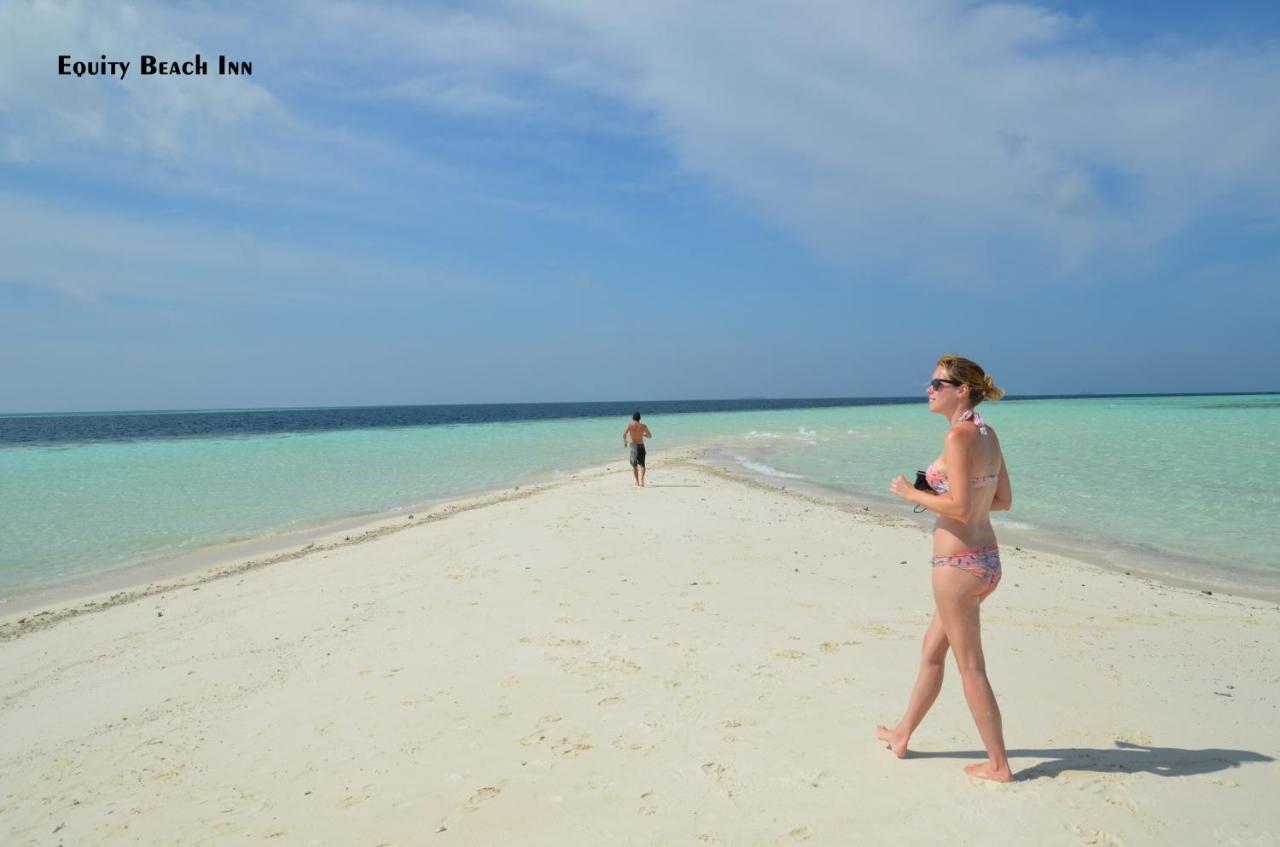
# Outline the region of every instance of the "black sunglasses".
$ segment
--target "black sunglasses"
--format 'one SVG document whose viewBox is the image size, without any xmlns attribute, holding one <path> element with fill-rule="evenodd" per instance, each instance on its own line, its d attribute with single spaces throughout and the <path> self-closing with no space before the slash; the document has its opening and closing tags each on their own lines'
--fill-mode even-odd
<svg viewBox="0 0 1280 847">
<path fill-rule="evenodd" d="M 931 380 L 927 385 L 935 391 L 939 390 L 943 384 L 949 384 L 953 386 L 958 387 L 963 384 L 962 382 L 950 379 L 940 379 L 936 378 Z"/>
</svg>

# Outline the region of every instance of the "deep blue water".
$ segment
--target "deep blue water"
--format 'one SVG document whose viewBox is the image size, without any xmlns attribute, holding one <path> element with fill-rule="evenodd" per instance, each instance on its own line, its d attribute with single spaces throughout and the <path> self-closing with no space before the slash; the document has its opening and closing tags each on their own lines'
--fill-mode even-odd
<svg viewBox="0 0 1280 847">
<path fill-rule="evenodd" d="M 37 444 L 84 443 L 176 438 L 202 438 L 405 427 L 538 421 L 601 417 L 626 417 L 638 409 L 646 416 L 908 404 L 923 402 L 923 388 L 919 396 L 891 398 L 822 398 L 632 401 L 446 405 L 400 405 L 396 406 L 82 413 L 0 415 L 0 444 Z M 1024 400 L 1198 395 L 1134 395 L 1043 395 L 1007 398 L 1001 402 Z"/>
<path fill-rule="evenodd" d="M 195 438 L 423 426 L 517 422 L 599 417 L 628 417 L 637 409 L 647 416 L 738 411 L 761 411 L 920 402 L 920 397 L 883 399 L 851 398 L 698 400 L 504 404 L 440 405 L 151 412 L 92 413 L 0 416 L 0 444 L 42 444 L 102 442 L 162 438 Z"/>
</svg>

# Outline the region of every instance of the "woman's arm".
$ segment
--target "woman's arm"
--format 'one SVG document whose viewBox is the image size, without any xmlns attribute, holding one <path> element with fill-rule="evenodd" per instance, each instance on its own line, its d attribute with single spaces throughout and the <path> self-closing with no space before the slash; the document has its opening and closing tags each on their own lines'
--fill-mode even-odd
<svg viewBox="0 0 1280 847">
<path fill-rule="evenodd" d="M 969 483 L 972 447 L 977 434 L 973 427 L 952 429 L 944 439 L 944 460 L 948 476 L 952 481 L 947 494 L 937 494 L 916 489 L 902 476 L 896 477 L 891 485 L 893 493 L 905 500 L 924 507 L 942 516 L 962 521 L 968 519 L 973 494 Z"/>
<path fill-rule="evenodd" d="M 1006 465 L 1002 460 L 998 483 L 991 507 L 991 511 L 1009 511 L 1012 507 L 1012 497 L 1011 484 Z"/>
</svg>

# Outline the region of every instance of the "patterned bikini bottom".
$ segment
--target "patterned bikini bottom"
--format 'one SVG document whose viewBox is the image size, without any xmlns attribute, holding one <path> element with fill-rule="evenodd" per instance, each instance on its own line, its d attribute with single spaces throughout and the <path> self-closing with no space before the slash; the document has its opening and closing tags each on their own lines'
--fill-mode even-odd
<svg viewBox="0 0 1280 847">
<path fill-rule="evenodd" d="M 999 585 L 1002 575 L 998 544 L 964 551 L 953 554 L 932 557 L 932 568 L 954 567 L 978 577 L 988 584 L 985 593 L 989 594 Z"/>
</svg>

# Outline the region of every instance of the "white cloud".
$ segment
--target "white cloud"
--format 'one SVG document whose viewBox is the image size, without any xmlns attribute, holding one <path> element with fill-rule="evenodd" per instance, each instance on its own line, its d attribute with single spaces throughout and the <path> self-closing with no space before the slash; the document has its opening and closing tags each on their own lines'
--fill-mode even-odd
<svg viewBox="0 0 1280 847">
<path fill-rule="evenodd" d="M 18 292 L 93 308 L 134 301 L 170 307 L 301 307 L 339 310 L 358 300 L 397 302 L 397 298 L 447 293 L 477 295 L 510 293 L 463 272 L 428 265 L 419 258 L 391 260 L 370 249 L 354 249 L 348 244 L 296 244 L 244 228 L 183 219 L 160 221 L 128 214 L 71 208 L 49 203 L 27 195 L 0 191 L 0 229 L 7 244 L 0 282 Z"/>
<path fill-rule="evenodd" d="M 4 72 L 0 77 L 0 101 L 15 120 L 6 121 L 5 132 L 11 138 L 61 141 L 65 145 L 89 143 L 163 158 L 207 149 L 211 138 L 225 137 L 226 131 L 278 116 L 278 105 L 264 88 L 245 77 L 142 77 L 139 66 L 140 52 L 163 58 L 188 59 L 198 52 L 216 61 L 216 47 L 202 42 L 198 30 L 187 34 L 166 28 L 157 17 L 132 5 L 92 4 L 78 0 L 62 3 L 37 0 L 30 3 L 11 3 L 0 7 L 0 54 Z M 124 79 L 109 77 L 78 77 L 58 75 L 59 55 L 70 55 L 72 61 L 130 61 Z"/>
<path fill-rule="evenodd" d="M 1094 23 L 1025 3 L 978 4 L 960 0 L 888 0 L 877 2 L 603 4 L 578 0 L 435 7 L 330 1 L 301 4 L 139 5 L 10 4 L 0 9 L 0 157 L 11 165 L 47 158 L 87 169 L 119 152 L 144 174 L 156 167 L 185 190 L 342 205 L 351 197 L 392 197 L 420 184 L 463 194 L 502 185 L 503 174 L 467 172 L 464 165 L 433 159 L 404 127 L 331 120 L 361 99 L 497 121 L 507 116 L 605 130 L 592 101 L 647 118 L 647 130 L 690 173 L 746 202 L 757 214 L 870 278 L 967 282 L 1115 276 L 1157 260 L 1162 246 L 1200 220 L 1227 213 L 1272 221 L 1280 204 L 1280 112 L 1263 107 L 1280 87 L 1280 48 L 1263 42 L 1252 53 L 1191 46 L 1123 51 L 1090 38 Z M 231 52 L 234 47 L 261 73 L 248 80 L 66 80 L 50 73 L 58 52 Z M 503 203 L 535 207 L 536 199 L 513 187 Z"/>
<path fill-rule="evenodd" d="M 733 16 L 703 4 L 650 3 L 622 10 L 602 4 L 558 3 L 558 11 L 593 33 L 592 41 L 631 71 L 627 97 L 650 113 L 686 167 L 741 194 L 759 210 L 822 250 L 858 265 L 911 271 L 940 279 L 953 274 L 1006 277 L 1035 269 L 1065 274 L 1091 262 L 1128 258 L 1156 247 L 1200 216 L 1220 211 L 1224 200 L 1261 212 L 1277 204 L 1280 175 L 1272 165 L 1280 152 L 1280 112 L 1256 107 L 1280 87 L 1280 52 L 1273 47 L 1248 56 L 1210 50 L 1180 54 L 1115 55 L 1089 50 L 1074 40 L 1086 24 L 1026 6 L 938 2 L 864 4 L 737 4 Z"/>
</svg>

